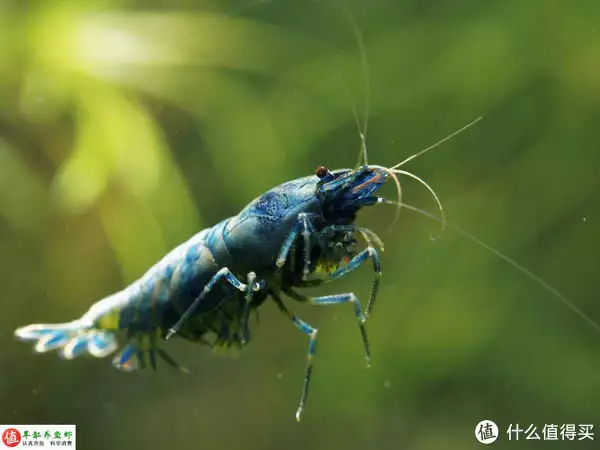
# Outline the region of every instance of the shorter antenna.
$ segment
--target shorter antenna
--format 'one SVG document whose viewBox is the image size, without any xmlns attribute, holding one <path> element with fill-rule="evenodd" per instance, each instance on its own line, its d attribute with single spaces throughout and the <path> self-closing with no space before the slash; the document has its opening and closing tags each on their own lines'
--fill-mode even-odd
<svg viewBox="0 0 600 450">
<path fill-rule="evenodd" d="M 454 137 L 471 127 L 484 118 L 481 116 L 479 117 L 463 127 L 447 136 L 439 141 L 430 146 L 407 158 L 403 161 L 397 164 L 389 169 L 395 169 L 422 155 L 435 148 Z"/>
</svg>

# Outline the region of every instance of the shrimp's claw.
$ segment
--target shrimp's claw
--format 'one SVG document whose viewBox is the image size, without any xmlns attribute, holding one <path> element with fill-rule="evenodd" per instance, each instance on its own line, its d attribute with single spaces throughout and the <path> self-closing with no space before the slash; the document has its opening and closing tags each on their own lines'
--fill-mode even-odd
<svg viewBox="0 0 600 450">
<path fill-rule="evenodd" d="M 65 359 L 72 359 L 86 352 L 94 357 L 103 358 L 116 350 L 118 343 L 115 335 L 111 332 L 97 329 L 80 321 L 74 321 L 69 323 L 55 324 L 34 324 L 19 328 L 15 331 L 15 335 L 19 340 L 27 342 L 35 342 L 34 351 L 40 353 L 59 349 L 59 356 Z"/>
</svg>

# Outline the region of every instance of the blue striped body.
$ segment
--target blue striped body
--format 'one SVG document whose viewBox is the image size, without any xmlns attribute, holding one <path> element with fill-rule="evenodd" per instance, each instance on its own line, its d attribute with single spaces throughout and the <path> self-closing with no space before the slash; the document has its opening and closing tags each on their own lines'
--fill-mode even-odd
<svg viewBox="0 0 600 450">
<path fill-rule="evenodd" d="M 314 175 L 286 182 L 266 192 L 251 202 L 238 214 L 200 232 L 171 251 L 128 287 L 97 302 L 80 319 L 60 324 L 33 324 L 17 329 L 14 334 L 21 340 L 36 342 L 35 349 L 39 353 L 59 348 L 61 357 L 70 359 L 86 352 L 97 357 L 104 357 L 119 348 L 115 331 L 126 330 L 128 343 L 112 362 L 117 368 L 128 371 L 144 366 L 145 355 L 149 356 L 151 365 L 155 368 L 157 355 L 171 365 L 181 368 L 161 348 L 160 339 L 176 334 L 189 340 L 215 346 L 244 345 L 248 340 L 248 316 L 270 296 L 278 303 L 280 291 L 300 301 L 306 300 L 290 291 L 293 287 L 314 286 L 337 274 L 341 263 L 355 256 L 351 225 L 360 206 L 373 204 L 371 193 L 383 184 L 385 177 L 375 169 L 365 167 L 354 170 L 344 169 L 328 173 L 321 178 Z M 317 279 L 307 280 L 307 275 L 317 275 Z"/>
</svg>

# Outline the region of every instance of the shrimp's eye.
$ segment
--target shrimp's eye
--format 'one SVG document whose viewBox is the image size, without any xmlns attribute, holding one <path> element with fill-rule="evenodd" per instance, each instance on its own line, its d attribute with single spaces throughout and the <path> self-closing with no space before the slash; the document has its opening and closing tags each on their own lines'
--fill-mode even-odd
<svg viewBox="0 0 600 450">
<path fill-rule="evenodd" d="M 329 171 L 327 167 L 323 166 L 318 166 L 315 171 L 315 175 L 319 178 L 322 179 L 327 175 Z"/>
</svg>

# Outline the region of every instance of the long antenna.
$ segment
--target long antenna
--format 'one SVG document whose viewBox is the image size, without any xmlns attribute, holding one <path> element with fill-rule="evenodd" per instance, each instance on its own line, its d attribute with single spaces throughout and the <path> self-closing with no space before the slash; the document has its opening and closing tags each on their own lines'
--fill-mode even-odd
<svg viewBox="0 0 600 450">
<path fill-rule="evenodd" d="M 368 165 L 366 140 L 367 136 L 369 115 L 370 111 L 370 77 L 367 57 L 361 30 L 353 15 L 342 0 L 338 0 L 337 2 L 351 28 L 356 40 L 361 60 L 362 72 L 364 87 L 364 117 L 362 131 L 360 128 L 360 121 L 353 102 L 352 109 L 359 128 L 359 133 L 361 140 L 361 149 L 359 159 L 359 167 L 362 159 L 364 165 Z"/>
<path fill-rule="evenodd" d="M 509 257 L 500 252 L 473 235 L 459 227 L 440 218 L 435 215 L 416 207 L 404 203 L 385 200 L 383 203 L 398 205 L 423 215 L 435 221 L 442 223 L 451 228 L 470 240 L 492 253 L 506 262 L 535 282 L 559 300 L 597 331 L 600 332 L 600 325 L 577 306 L 556 289 L 545 281 L 539 276 L 535 274 L 528 269 Z"/>
</svg>

